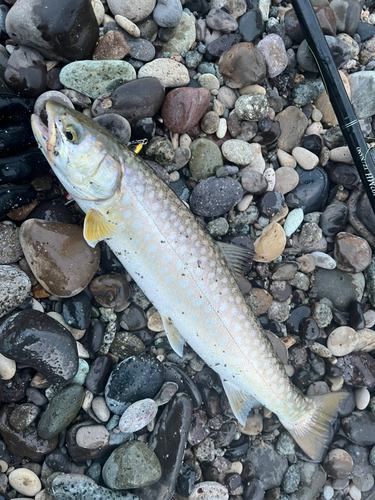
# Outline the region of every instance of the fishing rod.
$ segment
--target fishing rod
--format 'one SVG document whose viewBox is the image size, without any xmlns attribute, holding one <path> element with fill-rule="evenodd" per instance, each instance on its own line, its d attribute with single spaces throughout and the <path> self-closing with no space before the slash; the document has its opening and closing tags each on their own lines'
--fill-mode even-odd
<svg viewBox="0 0 375 500">
<path fill-rule="evenodd" d="M 358 121 L 346 92 L 324 36 L 312 6 L 309 0 L 290 0 L 293 6 L 299 22 L 309 47 L 313 55 L 319 70 L 343 135 L 346 141 L 372 207 L 375 213 L 375 165 L 366 142 L 364 138 Z"/>
</svg>

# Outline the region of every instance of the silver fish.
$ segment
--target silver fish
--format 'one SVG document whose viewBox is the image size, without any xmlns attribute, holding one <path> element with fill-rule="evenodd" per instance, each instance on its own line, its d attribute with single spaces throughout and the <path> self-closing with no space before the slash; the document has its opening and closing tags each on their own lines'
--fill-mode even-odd
<svg viewBox="0 0 375 500">
<path fill-rule="evenodd" d="M 182 355 L 185 341 L 220 377 L 234 414 L 240 423 L 244 426 L 250 409 L 259 403 L 275 413 L 303 450 L 313 459 L 321 459 L 329 440 L 331 423 L 345 394 L 341 392 L 315 397 L 306 397 L 292 384 L 254 313 L 245 301 L 230 267 L 239 269 L 249 256 L 240 249 L 232 245 L 220 247 L 196 221 L 194 217 L 168 186 L 160 180 L 146 163 L 95 122 L 78 112 L 50 100 L 46 106 L 48 128 L 37 115 L 32 115 L 32 127 L 36 138 L 57 177 L 86 214 L 84 225 L 84 236 L 89 245 L 94 246 L 104 239 L 132 277 L 159 311 L 170 343 L 177 354 Z"/>
</svg>

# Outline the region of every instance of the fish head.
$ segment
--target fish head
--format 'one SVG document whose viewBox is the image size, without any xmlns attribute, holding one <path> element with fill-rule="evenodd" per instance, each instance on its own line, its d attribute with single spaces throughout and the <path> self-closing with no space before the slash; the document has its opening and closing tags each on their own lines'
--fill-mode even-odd
<svg viewBox="0 0 375 500">
<path fill-rule="evenodd" d="M 122 172 L 120 160 L 118 160 L 120 152 L 120 143 L 103 127 L 83 114 L 60 103 L 51 100 L 46 103 L 47 126 L 40 117 L 34 114 L 31 119 L 32 128 L 36 139 L 41 149 L 56 175 L 71 196 L 77 200 L 100 201 L 107 200 L 120 189 Z"/>
</svg>

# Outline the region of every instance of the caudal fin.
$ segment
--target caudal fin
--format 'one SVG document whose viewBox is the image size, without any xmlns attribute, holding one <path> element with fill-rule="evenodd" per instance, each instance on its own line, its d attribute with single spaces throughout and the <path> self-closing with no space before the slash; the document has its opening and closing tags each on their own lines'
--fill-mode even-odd
<svg viewBox="0 0 375 500">
<path fill-rule="evenodd" d="M 348 395 L 344 392 L 336 392 L 320 396 L 309 397 L 313 404 L 312 410 L 301 417 L 298 423 L 291 424 L 282 420 L 282 423 L 305 453 L 314 460 L 320 461 L 329 443 L 332 431 L 331 424 L 335 417 L 341 403 Z"/>
</svg>

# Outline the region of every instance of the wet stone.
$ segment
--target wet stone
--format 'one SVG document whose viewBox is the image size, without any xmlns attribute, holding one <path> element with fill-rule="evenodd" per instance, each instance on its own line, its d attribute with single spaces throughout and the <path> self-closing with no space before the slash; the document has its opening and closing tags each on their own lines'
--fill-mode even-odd
<svg viewBox="0 0 375 500">
<path fill-rule="evenodd" d="M 322 141 L 321 137 L 317 135 L 312 134 L 306 136 L 302 138 L 300 145 L 300 146 L 316 155 L 316 156 L 320 156 L 320 155 L 322 148 Z"/>
<path fill-rule="evenodd" d="M 5 265 L 0 265 L 0 318 L 14 309 L 30 296 L 31 288 L 31 283 L 29 278 L 26 273 L 11 266 Z"/>
<path fill-rule="evenodd" d="M 69 297 L 75 295 L 85 288 L 95 273 L 99 263 L 100 253 L 98 247 L 92 249 L 83 238 L 81 227 L 75 225 L 31 219 L 23 223 L 20 233 L 20 241 L 27 261 L 33 273 L 46 291 L 61 297 Z"/>
<path fill-rule="evenodd" d="M 205 217 L 213 217 L 221 215 L 227 212 L 235 206 L 242 198 L 242 188 L 239 182 L 229 177 L 223 178 L 217 178 L 211 177 L 201 181 L 192 191 L 189 202 L 193 213 Z"/>
<path fill-rule="evenodd" d="M 98 356 L 94 361 L 91 366 L 88 374 L 85 381 L 85 385 L 91 392 L 95 394 L 101 394 L 104 390 L 110 374 L 112 372 L 113 362 L 109 357 L 105 356 Z"/>
<path fill-rule="evenodd" d="M 254 465 L 255 473 L 255 478 L 261 481 L 265 490 L 268 490 L 280 486 L 288 466 L 288 462 L 287 458 L 277 454 L 274 447 L 270 443 L 265 443 L 264 446 L 252 447 L 248 451 L 247 456 L 252 464 Z"/>
<path fill-rule="evenodd" d="M 342 419 L 342 428 L 346 436 L 354 443 L 363 446 L 367 446 L 375 444 L 375 418 L 372 412 L 366 411 L 362 411 L 360 412 L 354 412 L 349 416 Z"/>
<path fill-rule="evenodd" d="M 195 383 L 179 366 L 169 362 L 165 362 L 164 365 L 164 382 L 173 382 L 177 384 L 180 392 L 184 392 L 188 394 L 192 401 L 193 407 L 194 410 L 199 409 L 202 403 L 202 398 L 200 392 L 197 387 Z M 197 377 L 194 378 L 198 383 Z M 202 376 L 202 370 L 200 373 Z"/>
<path fill-rule="evenodd" d="M 81 330 L 85 330 L 89 326 L 91 318 L 91 302 L 88 296 L 83 292 L 73 297 L 63 300 L 63 308 L 62 312 L 64 319 L 68 325 L 74 328 Z"/>
<path fill-rule="evenodd" d="M 371 355 L 365 352 L 357 352 L 355 353 L 350 353 L 339 359 L 336 366 L 339 368 L 347 385 L 355 387 L 367 387 L 372 388 L 375 384 L 375 362 Z"/>
<path fill-rule="evenodd" d="M 107 274 L 94 278 L 89 285 L 89 290 L 99 304 L 103 307 L 113 307 L 115 312 L 123 310 L 127 304 L 130 296 L 130 289 L 125 277 L 119 274 Z"/>
<path fill-rule="evenodd" d="M 243 40 L 246 42 L 252 42 L 256 38 L 261 36 L 264 30 L 264 23 L 261 11 L 257 8 L 255 9 L 251 9 L 245 14 L 240 18 L 239 24 L 238 28 Z"/>
<path fill-rule="evenodd" d="M 343 186 L 348 189 L 353 189 L 360 183 L 360 178 L 357 170 L 354 166 L 341 163 L 336 163 L 329 171 L 329 177 L 331 181 L 335 183 Z"/>
<path fill-rule="evenodd" d="M 226 34 L 215 40 L 211 42 L 207 45 L 207 51 L 212 57 L 216 58 L 220 58 L 223 53 L 228 50 L 234 45 L 240 43 L 241 39 L 240 35 L 231 33 L 230 34 Z"/>
<path fill-rule="evenodd" d="M 50 439 L 56 436 L 72 422 L 81 408 L 84 397 L 84 390 L 82 386 L 74 384 L 64 388 L 52 398 L 46 410 L 42 415 L 37 427 L 38 435 L 44 439 Z"/>
<path fill-rule="evenodd" d="M 310 171 L 306 171 L 299 167 L 295 168 L 299 176 L 299 183 L 296 188 L 291 191 L 286 197 L 286 203 L 290 206 L 289 200 L 294 199 L 294 207 L 297 201 L 299 206 L 304 209 L 304 214 L 316 211 L 321 211 L 325 205 L 328 196 L 329 188 L 329 181 L 326 172 L 320 167 L 316 167 Z M 290 198 L 292 194 L 294 198 Z"/>
<path fill-rule="evenodd" d="M 72 335 L 54 319 L 36 310 L 22 310 L 9 318 L 0 326 L 0 352 L 14 361 L 25 363 L 40 372 L 52 383 L 66 384 L 76 374 L 78 367 L 78 357 L 76 343 Z"/>
<path fill-rule="evenodd" d="M 117 332 L 110 348 L 110 352 L 119 357 L 120 361 L 124 360 L 130 356 L 142 354 L 145 350 L 145 345 L 140 338 L 133 334 L 129 332 Z"/>
<path fill-rule="evenodd" d="M 111 132 L 117 138 L 126 145 L 130 140 L 132 132 L 130 125 L 127 119 L 118 114 L 114 113 L 109 113 L 107 114 L 99 116 L 93 119 L 101 125 Z"/>
<path fill-rule="evenodd" d="M 277 214 L 281 210 L 284 200 L 283 195 L 277 192 L 270 191 L 265 193 L 262 197 L 259 203 L 259 213 L 265 217 L 270 218 Z"/>
<path fill-rule="evenodd" d="M 180 133 L 181 134 L 186 132 L 197 124 L 205 112 L 210 102 L 210 94 L 207 89 L 197 88 L 179 88 L 169 92 L 162 106 L 161 114 L 165 124 L 172 132 Z"/>
<path fill-rule="evenodd" d="M 365 270 L 370 265 L 372 254 L 370 246 L 365 239 L 345 232 L 341 232 L 336 236 L 335 240 L 334 257 L 337 263 L 337 267 L 341 270 L 353 273 L 357 273 Z"/>
<path fill-rule="evenodd" d="M 135 432 L 140 430 L 151 422 L 156 415 L 158 410 L 158 404 L 152 399 L 148 398 L 136 402 L 129 406 L 122 415 L 119 423 L 119 427 L 120 431 L 125 433 L 130 432 Z"/>
<path fill-rule="evenodd" d="M 40 412 L 40 408 L 32 403 L 25 403 L 16 407 L 11 414 L 9 421 L 12 427 L 18 431 L 21 431 L 30 425 L 39 416 Z"/>
<path fill-rule="evenodd" d="M 357 275 L 352 275 L 338 269 L 326 270 L 328 269 L 317 268 L 314 273 L 315 279 L 315 285 L 318 290 L 318 298 L 319 300 L 325 297 L 331 300 L 335 308 L 339 309 L 341 311 L 347 311 L 354 300 L 361 300 L 363 291 L 360 294 L 358 284 Z"/>
<path fill-rule="evenodd" d="M 332 204 L 328 205 L 322 214 L 320 219 L 319 224 L 325 236 L 333 236 L 340 232 L 344 230 L 347 219 L 348 213 L 348 208 L 347 204 L 339 202 L 333 202 Z"/>
<path fill-rule="evenodd" d="M 111 374 L 105 389 L 105 396 L 107 405 L 113 413 L 120 415 L 124 412 L 127 406 L 132 403 L 139 400 L 155 396 L 162 384 L 163 380 L 163 366 L 157 359 L 146 356 L 133 356 L 121 362 Z"/>
<path fill-rule="evenodd" d="M 227 85 L 231 88 L 240 88 L 252 84 L 257 84 L 262 82 L 266 75 L 266 65 L 264 57 L 261 51 L 251 43 L 244 42 L 234 45 L 228 51 L 224 52 L 219 61 L 219 71 L 223 77 Z"/>
</svg>

